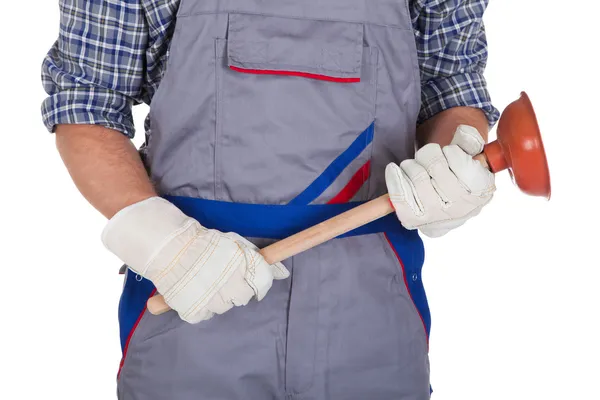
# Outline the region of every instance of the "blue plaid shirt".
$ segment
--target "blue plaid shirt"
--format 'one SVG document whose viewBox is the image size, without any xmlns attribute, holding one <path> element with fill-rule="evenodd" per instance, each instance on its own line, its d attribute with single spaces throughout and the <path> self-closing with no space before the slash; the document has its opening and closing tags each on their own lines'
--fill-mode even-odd
<svg viewBox="0 0 600 400">
<path fill-rule="evenodd" d="M 42 105 L 43 122 L 51 132 L 57 124 L 98 124 L 120 131 L 133 138 L 134 133 L 132 106 L 143 102 L 149 104 L 160 83 L 168 56 L 168 49 L 180 0 L 136 0 L 124 1 L 88 0 L 60 0 L 61 20 L 59 37 L 43 61 L 42 78 L 44 88 L 49 95 Z M 482 108 L 492 126 L 500 115 L 491 103 L 483 74 L 487 59 L 487 45 L 482 17 L 489 0 L 409 0 L 410 8 L 420 66 L 422 87 L 422 105 L 419 117 L 419 123 L 448 108 L 459 106 Z"/>
</svg>

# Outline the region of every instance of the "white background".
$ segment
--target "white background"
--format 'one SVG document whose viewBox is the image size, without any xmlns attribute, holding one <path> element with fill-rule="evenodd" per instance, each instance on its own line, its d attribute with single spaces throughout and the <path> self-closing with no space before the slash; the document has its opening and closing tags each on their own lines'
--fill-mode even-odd
<svg viewBox="0 0 600 400">
<path fill-rule="evenodd" d="M 598 1 L 504 0 L 492 2 L 486 15 L 490 54 L 487 76 L 494 101 L 502 109 L 524 89 L 529 92 L 538 114 L 553 177 L 553 197 L 550 202 L 521 195 L 505 172 L 497 177 L 498 191 L 494 201 L 480 216 L 447 237 L 425 243 L 428 249 L 424 277 L 432 311 L 431 362 L 434 399 L 600 399 L 600 296 L 598 154 L 600 135 L 597 120 L 600 113 Z M 41 59 L 58 35 L 57 0 L 3 1 L 2 11 L 0 69 L 2 95 L 0 99 L 1 249 L 3 316 L 0 320 L 0 399 L 115 399 L 115 380 L 120 353 L 116 312 L 122 282 L 117 273 L 120 263 L 104 249 L 98 237 L 106 221 L 79 196 L 55 150 L 53 137 L 44 131 L 38 107 L 45 96 L 39 79 Z M 135 113 L 140 133 L 146 108 L 140 106 Z"/>
</svg>

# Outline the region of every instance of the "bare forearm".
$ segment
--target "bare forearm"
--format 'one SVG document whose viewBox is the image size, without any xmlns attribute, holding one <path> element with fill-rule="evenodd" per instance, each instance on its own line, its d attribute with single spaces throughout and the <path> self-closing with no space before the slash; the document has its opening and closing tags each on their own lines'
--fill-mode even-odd
<svg viewBox="0 0 600 400">
<path fill-rule="evenodd" d="M 487 143 L 489 128 L 488 121 L 484 113 L 480 109 L 468 107 L 455 107 L 441 112 L 420 125 L 417 130 L 417 139 L 419 148 L 430 143 L 437 143 L 443 146 L 450 144 L 456 130 L 459 125 L 469 125 L 476 128 Z"/>
<path fill-rule="evenodd" d="M 59 125 L 56 129 L 56 142 L 57 148 L 74 182 L 84 197 L 99 211 L 106 217 L 111 218 L 124 207 L 157 195 L 149 179 L 136 149 L 129 139 L 121 133 L 104 127 L 88 125 Z"/>
</svg>

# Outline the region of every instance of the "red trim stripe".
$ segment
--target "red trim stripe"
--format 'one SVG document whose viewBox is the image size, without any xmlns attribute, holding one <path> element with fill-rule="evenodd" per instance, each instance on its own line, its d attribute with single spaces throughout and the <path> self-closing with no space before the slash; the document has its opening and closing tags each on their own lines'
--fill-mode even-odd
<svg viewBox="0 0 600 400">
<path fill-rule="evenodd" d="M 370 161 L 367 161 L 352 177 L 346 186 L 334 197 L 327 204 L 339 204 L 348 202 L 357 194 L 360 189 L 368 179 L 370 175 Z"/>
<path fill-rule="evenodd" d="M 425 322 L 421 314 L 415 304 L 411 293 L 409 288 L 405 269 L 404 264 L 402 260 L 386 233 L 383 233 L 390 247 L 393 251 L 401 266 L 402 270 L 404 283 L 408 293 L 414 306 L 416 311 L 420 318 L 422 323 L 424 332 L 427 340 L 428 348 L 429 346 L 429 339 Z"/>
<path fill-rule="evenodd" d="M 302 72 L 294 71 L 270 70 L 265 70 L 247 69 L 234 66 L 230 66 L 231 70 L 242 73 L 265 75 L 272 75 L 293 76 L 306 78 L 327 81 L 343 83 L 353 83 L 360 82 L 360 78 L 343 78 Z"/>
<path fill-rule="evenodd" d="M 121 371 L 124 365 L 125 360 L 127 355 L 128 349 L 131 339 L 139 324 L 148 306 L 144 306 L 133 327 L 127 338 L 126 343 L 124 349 L 123 356 L 121 360 L 117 376 L 117 379 L 119 379 Z M 148 299 L 152 297 L 156 294 L 157 290 L 155 288 L 151 293 Z"/>
<path fill-rule="evenodd" d="M 388 197 L 388 201 L 394 211 L 395 211 L 395 207 L 390 197 Z"/>
</svg>

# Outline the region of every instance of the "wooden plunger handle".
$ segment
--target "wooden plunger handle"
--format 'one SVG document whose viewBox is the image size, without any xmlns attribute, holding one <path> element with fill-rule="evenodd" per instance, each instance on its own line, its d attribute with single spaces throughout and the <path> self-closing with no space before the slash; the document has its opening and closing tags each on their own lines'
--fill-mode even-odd
<svg viewBox="0 0 600 400">
<path fill-rule="evenodd" d="M 259 252 L 269 264 L 282 261 L 346 233 L 392 213 L 394 209 L 387 194 L 363 204 L 282 240 L 264 248 Z M 148 300 L 147 307 L 151 314 L 158 315 L 170 310 L 161 295 L 157 295 Z"/>
<path fill-rule="evenodd" d="M 270 264 L 282 261 L 330 240 L 392 213 L 394 210 L 388 194 L 363 204 L 273 244 L 261 249 L 260 253 L 265 259 Z M 154 315 L 159 315 L 171 310 L 161 295 L 157 295 L 148 300 L 147 305 L 148 311 Z M 482 152 L 474 158 L 488 168 L 485 156 Z"/>
</svg>

